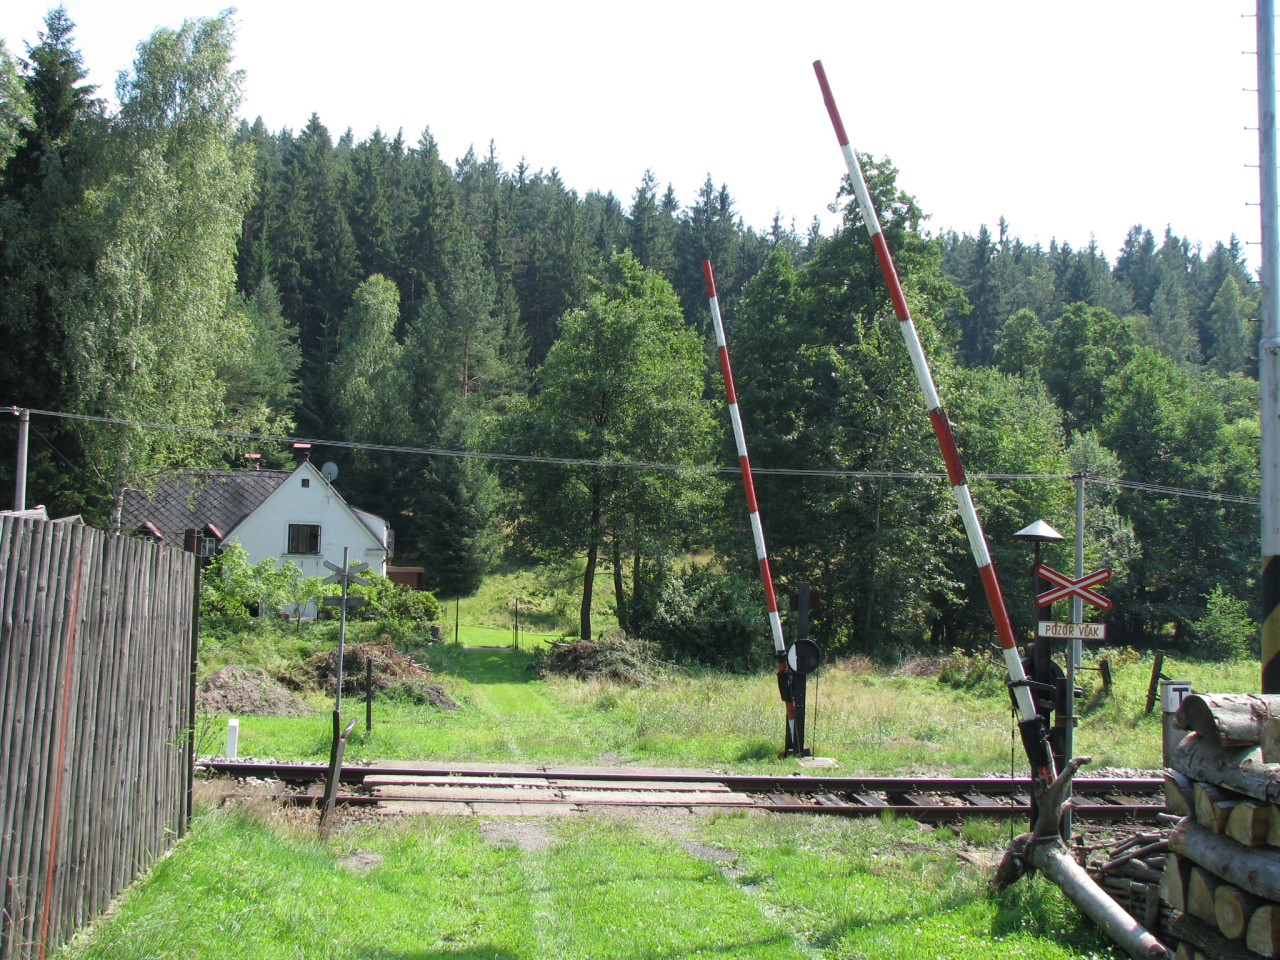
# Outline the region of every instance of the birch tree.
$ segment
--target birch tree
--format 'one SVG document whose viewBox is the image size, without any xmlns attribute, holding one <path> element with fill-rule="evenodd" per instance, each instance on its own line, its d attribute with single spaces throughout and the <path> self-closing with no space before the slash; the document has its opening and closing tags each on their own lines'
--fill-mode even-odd
<svg viewBox="0 0 1280 960">
<path fill-rule="evenodd" d="M 101 243 L 95 269 L 72 299 L 78 333 L 72 349 L 77 399 L 82 411 L 110 419 L 205 427 L 225 423 L 222 385 L 216 376 L 218 354 L 237 339 L 225 308 L 234 285 L 236 240 L 249 195 L 250 169 L 248 152 L 232 148 L 242 75 L 231 68 L 234 23 L 226 16 L 186 22 L 178 29 L 161 29 L 140 45 L 133 71 L 121 75 L 117 87 L 121 107 L 104 144 L 114 169 L 109 181 L 91 197 L 88 213 Z M 85 428 L 84 448 L 112 495 L 111 527 L 117 529 L 124 490 L 164 470 L 208 461 L 222 451 L 208 436 L 111 424 Z"/>
</svg>

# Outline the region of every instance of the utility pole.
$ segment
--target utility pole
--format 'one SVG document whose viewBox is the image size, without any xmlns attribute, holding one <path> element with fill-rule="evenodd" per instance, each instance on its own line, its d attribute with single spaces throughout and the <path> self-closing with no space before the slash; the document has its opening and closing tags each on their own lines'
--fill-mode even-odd
<svg viewBox="0 0 1280 960">
<path fill-rule="evenodd" d="M 1261 243 L 1261 337 L 1259 345 L 1261 472 L 1262 634 L 1261 693 L 1280 693 L 1280 264 L 1277 228 L 1280 217 L 1277 182 L 1274 0 L 1258 0 L 1256 17 L 1258 94 Z"/>
<path fill-rule="evenodd" d="M 0 409 L 19 417 L 19 425 L 15 472 L 14 510 L 20 512 L 26 510 L 26 485 L 28 450 L 29 416 L 29 409 L 10 406 Z"/>
</svg>

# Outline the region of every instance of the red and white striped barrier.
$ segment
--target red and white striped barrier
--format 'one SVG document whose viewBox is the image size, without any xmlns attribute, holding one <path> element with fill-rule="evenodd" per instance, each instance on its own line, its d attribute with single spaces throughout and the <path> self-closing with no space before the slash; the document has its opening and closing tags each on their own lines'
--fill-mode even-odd
<svg viewBox="0 0 1280 960">
<path fill-rule="evenodd" d="M 752 531 L 763 584 L 775 651 L 780 658 L 784 656 L 786 650 L 755 492 L 730 364 L 723 323 L 710 261 L 703 261 L 703 268 L 732 426 L 741 469 Z"/>
<path fill-rule="evenodd" d="M 813 65 L 847 166 L 858 206 L 868 230 L 884 278 L 888 287 L 900 328 L 943 455 L 952 489 L 982 581 L 1013 690 L 1022 718 L 1023 741 L 1036 775 L 1054 779 L 1054 764 L 1045 739 L 1044 722 L 1036 710 L 1019 654 L 998 580 L 966 481 L 962 464 L 949 422 L 942 407 L 885 238 L 858 160 L 845 131 L 821 62 L 816 60 Z"/>
</svg>

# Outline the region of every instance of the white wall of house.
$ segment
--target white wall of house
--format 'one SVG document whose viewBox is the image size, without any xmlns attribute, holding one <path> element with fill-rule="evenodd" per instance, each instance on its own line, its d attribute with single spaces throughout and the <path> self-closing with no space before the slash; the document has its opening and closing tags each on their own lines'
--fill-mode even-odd
<svg viewBox="0 0 1280 960">
<path fill-rule="evenodd" d="M 381 526 L 377 537 L 308 460 L 302 463 L 256 510 L 228 532 L 223 544 L 236 539 L 254 563 L 268 556 L 291 561 L 307 576 L 326 576 L 331 572 L 324 567 L 324 560 L 341 565 L 345 547 L 349 548 L 349 562 L 368 562 L 370 569 L 386 574 L 386 522 L 367 514 Z M 303 546 L 296 552 L 290 552 L 290 526 L 300 528 L 319 527 L 318 552 L 312 552 L 303 528 L 297 531 L 294 547 Z"/>
</svg>

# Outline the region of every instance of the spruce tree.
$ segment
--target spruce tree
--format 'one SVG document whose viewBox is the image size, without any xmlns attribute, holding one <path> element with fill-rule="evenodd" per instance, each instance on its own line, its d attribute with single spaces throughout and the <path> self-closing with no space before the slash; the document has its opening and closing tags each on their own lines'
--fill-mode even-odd
<svg viewBox="0 0 1280 960">
<path fill-rule="evenodd" d="M 105 120 L 74 43 L 74 25 L 62 7 L 49 11 L 37 44 L 30 47 L 20 75 L 6 59 L 3 76 L 6 89 L 21 85 L 12 102 L 6 98 L 5 153 L 9 154 L 0 174 L 0 343 L 0 383 L 6 384 L 9 402 L 38 409 L 67 410 L 75 408 L 71 352 L 78 333 L 66 306 L 92 275 L 100 244 L 86 218 L 86 193 L 103 179 L 103 137 Z M 88 469 L 79 475 L 67 471 L 67 464 L 81 462 L 77 433 L 67 424 L 60 422 L 37 428 L 36 436 L 48 442 L 31 444 L 28 468 L 29 485 L 54 514 L 90 512 L 94 487 Z"/>
</svg>

